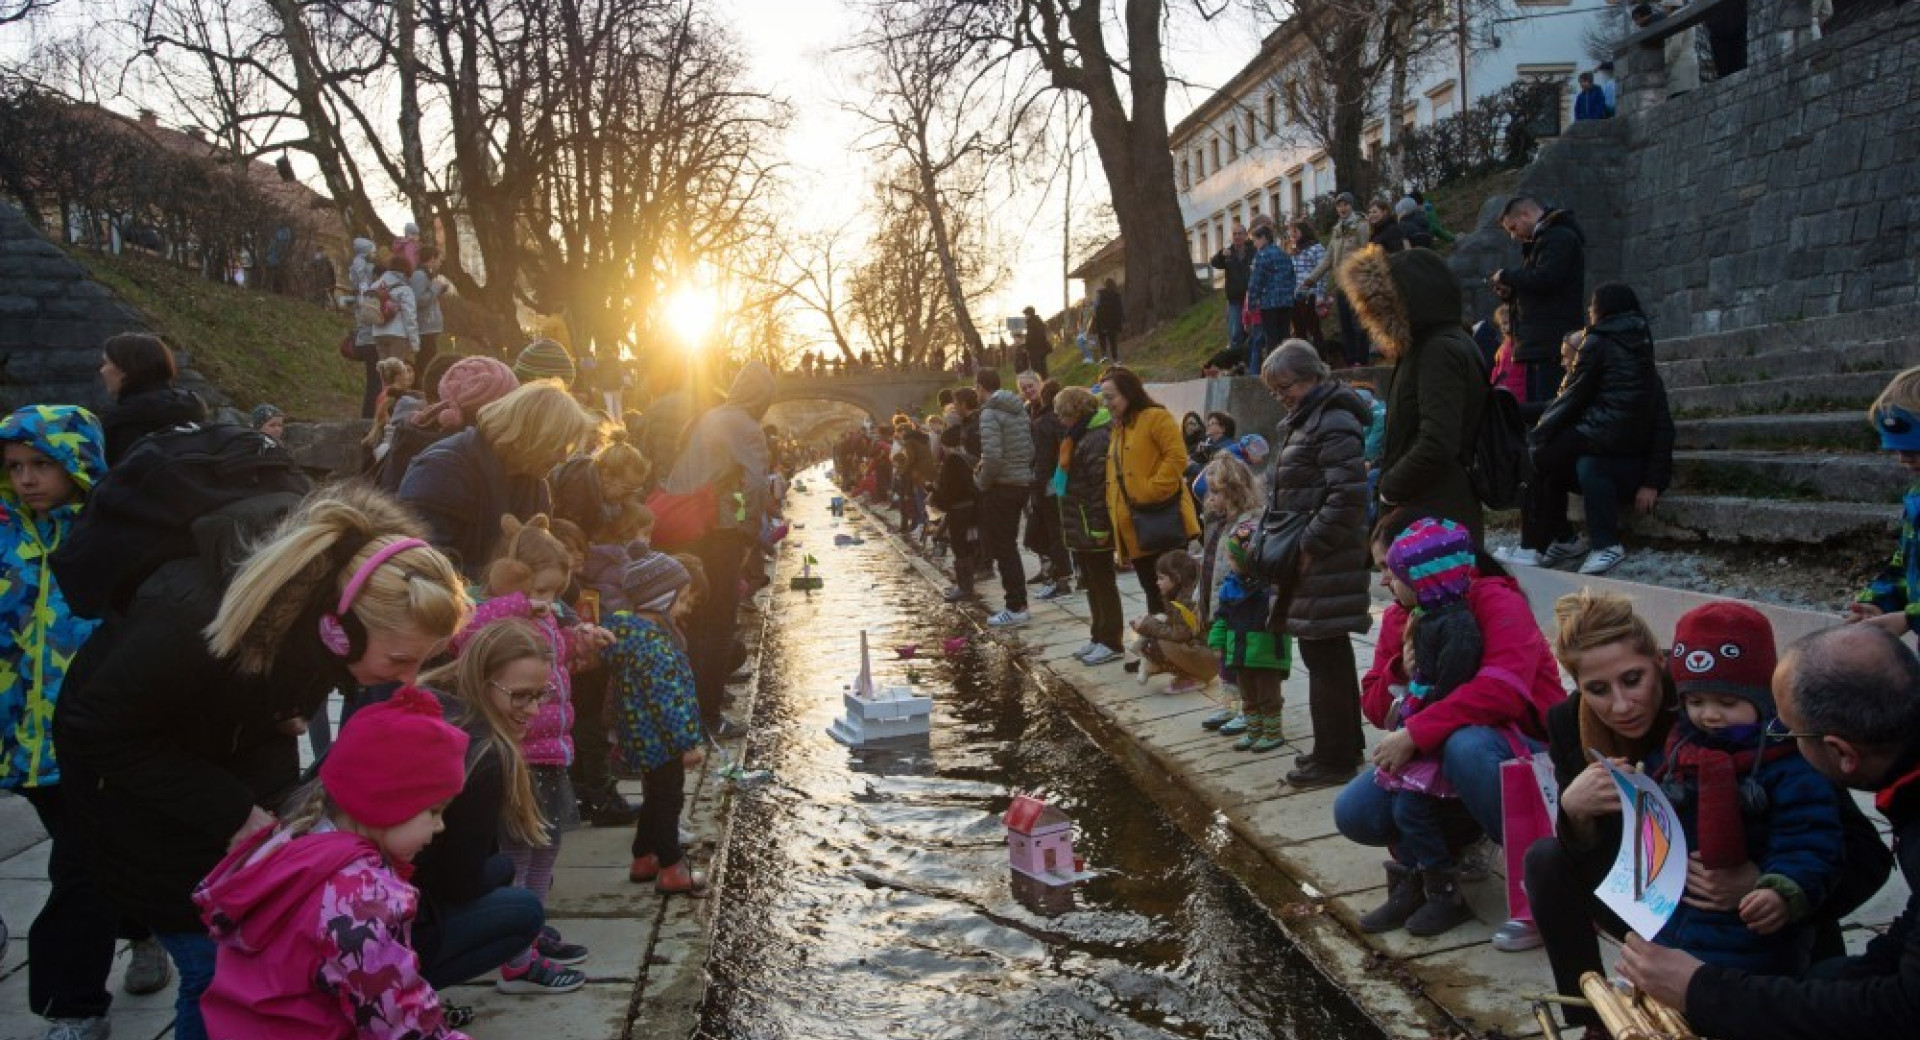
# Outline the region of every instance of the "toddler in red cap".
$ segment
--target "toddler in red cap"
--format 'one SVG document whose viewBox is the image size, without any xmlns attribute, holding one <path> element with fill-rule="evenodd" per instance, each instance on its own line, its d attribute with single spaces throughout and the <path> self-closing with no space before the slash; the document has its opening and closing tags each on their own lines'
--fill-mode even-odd
<svg viewBox="0 0 1920 1040">
<path fill-rule="evenodd" d="M 218 1040 L 259 1037 L 293 1040 L 404 1036 L 435 1040 L 464 1037 L 446 1025 L 438 995 L 422 977 L 408 935 L 419 897 L 407 880 L 413 859 L 441 829 L 441 810 L 463 787 L 468 735 L 444 721 L 436 698 L 410 687 L 353 715 L 319 767 L 319 776 L 279 827 L 261 831 L 232 850 L 198 887 L 193 898 L 219 947 L 214 980 L 200 1002 L 209 1034 Z"/>
<path fill-rule="evenodd" d="M 1797 974 L 1806 968 L 1811 947 L 1810 920 L 1837 878 L 1844 852 L 1837 789 L 1800 756 L 1797 743 L 1779 727 L 1770 684 L 1778 655 L 1769 621 L 1755 609 L 1737 602 L 1713 602 L 1687 612 L 1677 623 L 1668 667 L 1682 705 L 1661 762 L 1651 771 L 1676 809 L 1692 855 L 1712 869 L 1752 862 L 1760 873 L 1752 889 L 1730 910 L 1712 910 L 1684 902 L 1654 941 L 1690 953 L 1706 962 L 1758 974 Z"/>
</svg>

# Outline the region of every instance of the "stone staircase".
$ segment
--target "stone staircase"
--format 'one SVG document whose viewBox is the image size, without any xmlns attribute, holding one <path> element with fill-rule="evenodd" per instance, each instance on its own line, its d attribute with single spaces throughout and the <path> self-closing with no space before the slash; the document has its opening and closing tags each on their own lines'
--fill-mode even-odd
<svg viewBox="0 0 1920 1040">
<path fill-rule="evenodd" d="M 1901 466 L 1880 449 L 1864 415 L 1867 407 L 1897 372 L 1920 363 L 1920 336 L 1900 335 L 1920 323 L 1920 306 L 1904 305 L 1658 342 L 1656 353 L 1677 423 L 1674 483 L 1652 516 L 1631 522 L 1644 535 L 1674 540 L 1742 544 L 1821 544 L 1870 541 L 1885 546 L 1900 523 L 1899 499 L 1910 481 Z"/>
</svg>

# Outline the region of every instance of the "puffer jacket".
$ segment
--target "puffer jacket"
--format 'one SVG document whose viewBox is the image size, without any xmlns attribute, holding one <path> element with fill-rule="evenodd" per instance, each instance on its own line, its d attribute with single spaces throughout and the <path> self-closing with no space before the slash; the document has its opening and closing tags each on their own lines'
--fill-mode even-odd
<svg viewBox="0 0 1920 1040">
<path fill-rule="evenodd" d="M 75 489 L 71 500 L 38 514 L 24 502 L 4 471 L 0 471 L 0 624 L 11 637 L 0 651 L 0 790 L 53 786 L 61 780 L 52 733 L 55 711 L 69 663 L 100 623 L 72 615 L 50 567 L 50 557 L 71 529 L 99 477 L 105 472 L 103 435 L 96 417 L 84 408 L 66 405 L 39 405 L 22 408 L 0 421 L 0 443 L 27 445 L 60 465 Z"/>
<path fill-rule="evenodd" d="M 1484 535 L 1481 507 L 1466 471 L 1489 392 L 1478 347 L 1462 326 L 1461 286 L 1440 255 L 1428 250 L 1413 250 L 1390 255 L 1371 247 L 1350 257 L 1339 276 L 1359 319 L 1397 366 L 1388 394 L 1386 424 L 1377 492 L 1384 505 L 1413 508 L 1427 515 L 1454 520 L 1472 529 L 1477 539 Z"/>
<path fill-rule="evenodd" d="M 1220 600 L 1216 603 L 1213 618 L 1208 628 L 1207 645 L 1221 653 L 1221 663 L 1224 668 L 1278 671 L 1284 678 L 1290 674 L 1291 658 L 1291 642 L 1287 636 L 1274 634 L 1263 628 L 1274 596 L 1272 587 L 1262 582 L 1253 581 L 1241 574 L 1231 574 L 1222 583 Z"/>
<path fill-rule="evenodd" d="M 418 269 L 409 277 L 409 284 L 415 299 L 418 332 L 422 335 L 437 335 L 444 332 L 444 316 L 440 301 L 444 293 L 444 285 L 434 276 L 422 269 Z"/>
<path fill-rule="evenodd" d="M 990 395 L 978 413 L 981 451 L 976 478 L 979 487 L 984 490 L 997 486 L 1029 486 L 1032 480 L 1034 446 L 1031 428 L 1024 405 L 1016 394 L 1003 388 Z"/>
<path fill-rule="evenodd" d="M 1570 210 L 1556 209 L 1546 213 L 1535 228 L 1531 240 L 1521 245 L 1522 266 L 1501 271 L 1501 283 L 1511 290 L 1512 327 L 1518 344 L 1517 359 L 1526 363 L 1557 359 L 1562 337 L 1586 323 L 1584 235 Z"/>
<path fill-rule="evenodd" d="M 105 444 L 105 459 L 108 466 L 114 465 L 142 438 L 149 434 L 183 424 L 205 422 L 209 416 L 206 404 L 198 395 L 166 381 L 133 386 L 123 386 L 115 404 L 101 415 Z"/>
<path fill-rule="evenodd" d="M 1355 391 L 1338 382 L 1323 382 L 1308 393 L 1301 405 L 1282 420 L 1276 431 L 1273 469 L 1268 483 L 1271 508 L 1285 512 L 1316 511 L 1302 538 L 1302 568 L 1285 600 L 1286 617 L 1273 619 L 1269 628 L 1301 638 L 1324 638 L 1347 633 L 1365 633 L 1371 626 L 1371 578 L 1367 540 L 1367 479 L 1364 442 L 1371 411 Z"/>
<path fill-rule="evenodd" d="M 348 268 L 348 285 L 357 292 L 363 291 L 371 285 L 376 277 L 373 256 L 376 245 L 372 240 L 364 238 L 355 238 L 352 243 L 353 255 Z"/>
<path fill-rule="evenodd" d="M 575 714 L 571 702 L 571 669 L 575 650 L 570 628 L 562 624 L 552 611 L 535 616 L 524 593 L 515 592 L 488 600 L 478 605 L 466 627 L 453 638 L 450 649 L 457 656 L 474 635 L 493 622 L 512 617 L 530 621 L 545 637 L 554 656 L 548 679 L 557 692 L 554 697 L 541 704 L 520 741 L 521 752 L 529 765 L 561 767 L 571 765 L 575 751 L 571 733 Z"/>
<path fill-rule="evenodd" d="M 1071 457 L 1068 465 L 1057 469 L 1053 483 L 1061 519 L 1062 537 L 1067 548 L 1074 552 L 1110 551 L 1113 546 L 1113 524 L 1107 501 L 1106 466 L 1111 434 L 1111 415 L 1102 407 L 1088 421 L 1084 430 L 1076 437 L 1070 429 L 1062 437 L 1071 439 Z"/>
<path fill-rule="evenodd" d="M 509 513 L 521 518 L 551 512 L 549 491 L 545 479 L 511 474 L 477 428 L 470 427 L 427 446 L 411 463 L 399 485 L 397 497 L 429 524 L 429 540 L 439 549 L 451 555 L 467 577 L 478 580 L 491 561 L 501 537 L 500 517 Z"/>
<path fill-rule="evenodd" d="M 1592 454 L 1614 457 L 1644 457 L 1648 464 L 1644 484 L 1664 491 L 1670 480 L 1675 432 L 1664 385 L 1655 362 L 1654 346 L 1645 318 L 1636 312 L 1610 316 L 1590 328 L 1565 386 L 1547 407 L 1528 439 L 1538 447 L 1569 428 L 1580 436 Z"/>
<path fill-rule="evenodd" d="M 1058 465 L 1058 449 L 1066 428 L 1053 410 L 1036 406 L 1038 410 L 1030 415 L 1030 429 L 1032 436 L 1032 466 L 1033 482 L 1036 490 L 1049 495 L 1053 494 L 1051 477 Z"/>
<path fill-rule="evenodd" d="M 409 282 L 396 271 L 388 271 L 380 277 L 369 291 L 374 292 L 384 289 L 396 308 L 392 318 L 371 328 L 371 335 L 375 337 L 395 337 L 407 339 L 412 349 L 418 350 L 420 332 L 418 324 L 417 301 Z"/>
<path fill-rule="evenodd" d="M 1295 283 L 1294 269 L 1291 260 L 1278 244 L 1270 243 L 1257 251 L 1252 263 L 1247 292 L 1247 304 L 1257 310 L 1266 310 L 1290 308 L 1294 303 Z"/>
</svg>

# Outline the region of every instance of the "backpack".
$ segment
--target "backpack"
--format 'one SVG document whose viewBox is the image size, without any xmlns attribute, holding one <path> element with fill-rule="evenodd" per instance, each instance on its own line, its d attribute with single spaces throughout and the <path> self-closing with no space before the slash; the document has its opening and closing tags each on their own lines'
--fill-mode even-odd
<svg viewBox="0 0 1920 1040">
<path fill-rule="evenodd" d="M 383 325 L 393 320 L 399 313 L 399 305 L 392 299 L 388 286 L 378 284 L 359 295 L 356 305 L 356 320 L 358 324 L 370 327 Z"/>
<path fill-rule="evenodd" d="M 261 530 L 289 510 L 312 489 L 311 481 L 281 443 L 243 424 L 184 424 L 153 433 L 137 441 L 97 484 L 69 535 L 49 560 L 72 612 L 92 620 L 124 605 L 151 574 L 165 563 L 199 554 L 194 523 L 207 515 L 246 503 L 246 523 Z"/>
<path fill-rule="evenodd" d="M 1491 510 L 1508 510 L 1520 507 L 1524 487 L 1533 479 L 1533 467 L 1527 439 L 1527 424 L 1512 393 L 1503 387 L 1490 387 L 1467 469 L 1472 489 L 1482 505 Z"/>
</svg>

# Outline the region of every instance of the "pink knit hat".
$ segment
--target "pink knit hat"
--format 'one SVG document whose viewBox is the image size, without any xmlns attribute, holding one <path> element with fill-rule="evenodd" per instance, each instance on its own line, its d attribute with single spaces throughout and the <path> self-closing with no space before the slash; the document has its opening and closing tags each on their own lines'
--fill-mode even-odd
<svg viewBox="0 0 1920 1040">
<path fill-rule="evenodd" d="M 499 360 L 481 357 L 465 357 L 449 367 L 442 377 L 438 389 L 440 404 L 431 411 L 441 426 L 454 430 L 467 425 L 479 409 L 518 388 L 519 382 L 512 369 Z"/>
<path fill-rule="evenodd" d="M 468 734 L 444 721 L 438 700 L 431 694 L 411 686 L 399 689 L 391 698 L 353 713 L 318 768 L 320 781 L 335 804 L 355 821 L 370 827 L 393 827 L 405 822 L 431 806 L 448 801 L 462 790 L 466 778 L 465 757 L 469 742 Z"/>
</svg>

